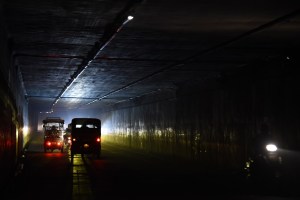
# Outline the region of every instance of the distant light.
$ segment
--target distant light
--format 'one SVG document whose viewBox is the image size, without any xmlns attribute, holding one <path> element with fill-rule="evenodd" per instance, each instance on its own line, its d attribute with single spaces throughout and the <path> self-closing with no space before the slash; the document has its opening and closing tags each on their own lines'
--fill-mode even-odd
<svg viewBox="0 0 300 200">
<path fill-rule="evenodd" d="M 135 17 L 131 16 L 128 16 L 127 19 L 129 20 L 131 20 Z"/>
<path fill-rule="evenodd" d="M 24 126 L 23 129 L 23 135 L 26 136 L 29 132 L 29 128 L 26 126 Z"/>
<path fill-rule="evenodd" d="M 288 60 L 290 60 L 290 57 L 288 56 L 285 58 Z"/>
<path fill-rule="evenodd" d="M 102 127 L 101 130 L 101 134 L 103 135 L 107 135 L 109 133 L 109 129 L 105 127 Z"/>
<path fill-rule="evenodd" d="M 268 151 L 273 152 L 277 151 L 277 146 L 273 144 L 270 144 L 266 145 L 267 152 Z"/>
</svg>

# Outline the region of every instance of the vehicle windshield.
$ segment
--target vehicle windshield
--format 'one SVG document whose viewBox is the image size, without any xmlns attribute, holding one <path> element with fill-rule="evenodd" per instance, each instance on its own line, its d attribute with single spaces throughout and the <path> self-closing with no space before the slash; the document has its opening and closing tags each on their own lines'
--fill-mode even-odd
<svg viewBox="0 0 300 200">
<path fill-rule="evenodd" d="M 48 123 L 44 125 L 44 129 L 47 131 L 55 130 L 62 131 L 63 130 L 63 126 L 60 125 L 62 124 L 56 123 Z"/>
</svg>

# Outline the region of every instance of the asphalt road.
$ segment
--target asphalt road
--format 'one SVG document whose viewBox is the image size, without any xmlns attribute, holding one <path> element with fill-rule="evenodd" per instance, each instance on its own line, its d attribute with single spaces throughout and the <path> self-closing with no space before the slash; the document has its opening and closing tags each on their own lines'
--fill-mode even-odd
<svg viewBox="0 0 300 200">
<path fill-rule="evenodd" d="M 293 182 L 288 181 L 277 183 L 249 182 L 238 172 L 222 172 L 203 170 L 201 165 L 191 162 L 175 160 L 167 157 L 163 157 L 151 154 L 139 152 L 117 145 L 105 142 L 102 143 L 102 154 L 100 160 L 88 155 L 83 156 L 79 155 L 75 156 L 73 164 L 71 164 L 70 155 L 66 148 L 64 153 L 57 151 L 44 153 L 42 137 L 37 136 L 31 143 L 28 149 L 22 172 L 7 185 L 9 185 L 7 190 L 1 199 L 59 200 L 83 200 L 106 199 L 247 199 L 251 200 L 262 199 L 274 200 L 289 199 L 300 199 L 297 190 L 298 186 Z"/>
</svg>

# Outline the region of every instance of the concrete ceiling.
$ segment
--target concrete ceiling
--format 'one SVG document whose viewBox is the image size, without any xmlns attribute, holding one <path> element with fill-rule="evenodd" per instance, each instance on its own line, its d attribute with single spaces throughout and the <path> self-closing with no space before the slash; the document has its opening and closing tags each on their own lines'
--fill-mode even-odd
<svg viewBox="0 0 300 200">
<path fill-rule="evenodd" d="M 64 108 L 71 109 L 83 107 L 87 108 L 106 107 L 149 94 L 154 94 L 159 91 L 176 89 L 180 84 L 188 82 L 200 82 L 205 79 L 215 78 L 225 71 L 238 69 L 258 61 L 294 55 L 300 44 L 300 1 L 281 0 L 277 1 L 269 0 L 229 0 L 225 1 L 217 0 L 143 0 L 91 0 L 87 1 L 79 0 L 6 0 L 3 4 L 4 16 L 8 33 L 11 39 L 14 56 L 14 62 L 20 73 L 26 92 L 26 97 L 31 101 L 43 106 L 43 110 Z M 127 21 L 129 15 L 134 16 L 133 20 Z"/>
</svg>

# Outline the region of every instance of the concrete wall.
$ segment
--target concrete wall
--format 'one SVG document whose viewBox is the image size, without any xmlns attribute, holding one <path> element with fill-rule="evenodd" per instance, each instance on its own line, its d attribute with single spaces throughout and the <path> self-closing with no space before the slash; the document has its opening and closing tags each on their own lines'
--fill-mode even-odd
<svg viewBox="0 0 300 200">
<path fill-rule="evenodd" d="M 28 112 L 27 103 L 24 97 L 24 93 L 20 79 L 18 68 L 13 62 L 13 40 L 8 37 L 2 15 L 3 11 L 0 3 L 0 123 L 0 189 L 5 186 L 7 181 L 13 176 L 18 164 L 18 159 L 25 145 L 29 138 L 25 133 L 23 128 L 28 125 Z"/>
<path fill-rule="evenodd" d="M 171 155 L 201 162 L 205 168 L 219 168 L 240 169 L 249 155 L 251 144 L 255 136 L 262 132 L 263 127 L 267 127 L 269 132 L 281 141 L 281 147 L 289 149 L 300 149 L 300 128 L 299 89 L 300 81 L 298 77 L 297 61 L 282 59 L 255 63 L 239 71 L 221 75 L 218 79 L 183 85 L 179 87 L 177 91 L 162 91 L 154 96 L 141 98 L 113 108 L 109 111 L 101 114 L 102 123 L 102 130 L 105 135 L 103 140 L 115 142 L 132 148 L 141 149 L 155 153 Z"/>
</svg>

